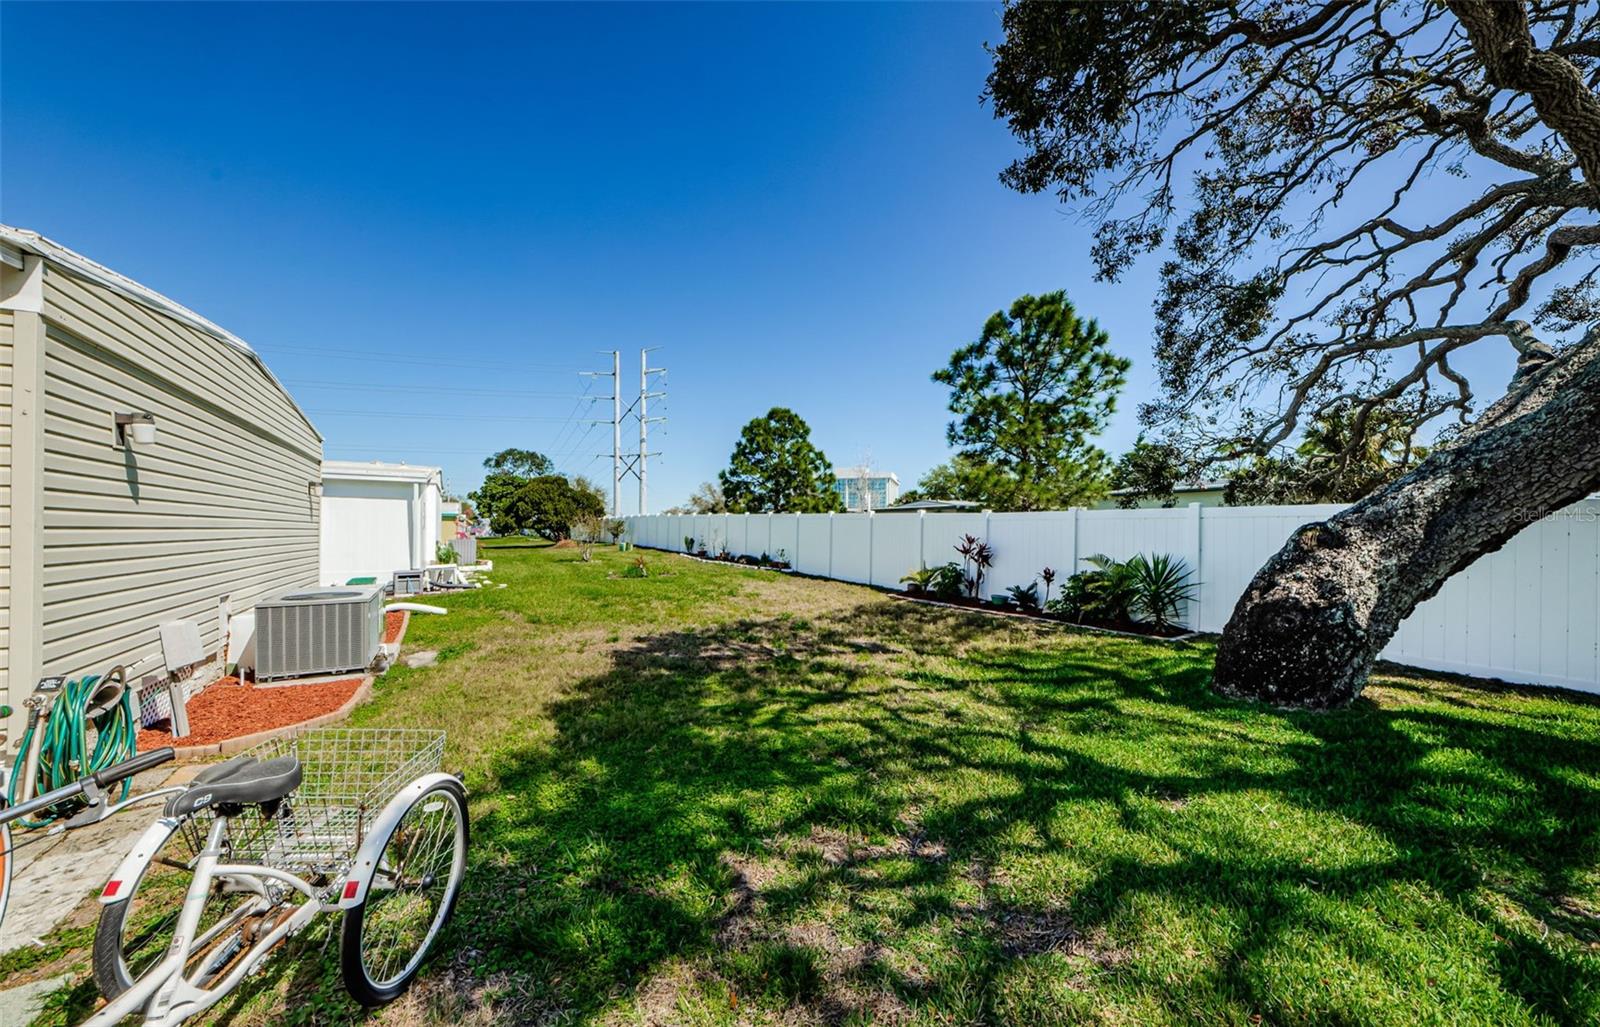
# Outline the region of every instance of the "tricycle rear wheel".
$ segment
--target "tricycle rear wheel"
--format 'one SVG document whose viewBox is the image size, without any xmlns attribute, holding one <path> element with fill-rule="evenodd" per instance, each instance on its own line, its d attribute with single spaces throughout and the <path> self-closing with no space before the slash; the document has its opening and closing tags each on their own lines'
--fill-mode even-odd
<svg viewBox="0 0 1600 1027">
<path fill-rule="evenodd" d="M 458 780 L 441 780 L 415 799 L 392 828 L 372 880 L 361 903 L 345 911 L 341 935 L 342 973 L 347 990 L 362 1006 L 375 1007 L 392 1001 L 405 991 L 453 911 L 464 872 L 469 833 L 465 792 Z"/>
</svg>

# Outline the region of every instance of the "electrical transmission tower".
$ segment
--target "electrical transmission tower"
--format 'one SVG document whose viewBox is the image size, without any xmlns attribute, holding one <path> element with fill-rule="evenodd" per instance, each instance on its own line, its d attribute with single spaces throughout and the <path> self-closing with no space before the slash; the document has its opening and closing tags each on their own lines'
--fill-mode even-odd
<svg viewBox="0 0 1600 1027">
<path fill-rule="evenodd" d="M 648 452 L 648 432 L 650 424 L 666 421 L 664 416 L 648 417 L 648 399 L 666 396 L 665 389 L 653 392 L 649 389 L 651 375 L 665 375 L 666 368 L 652 368 L 648 366 L 648 355 L 654 348 L 640 350 L 640 384 L 637 402 L 637 416 L 639 431 L 639 450 L 635 467 L 635 473 L 639 483 L 638 496 L 638 512 L 641 516 L 647 514 L 647 482 L 648 458 L 653 455 L 660 456 L 659 452 L 653 453 Z"/>
<path fill-rule="evenodd" d="M 622 420 L 620 402 L 620 351 L 609 351 L 612 359 L 612 367 L 610 371 L 601 371 L 579 372 L 582 377 L 612 377 L 613 417 L 609 420 L 613 428 L 612 472 L 612 516 L 620 516 L 621 450 L 621 441 L 620 428 Z M 605 419 L 590 419 L 590 423 L 606 423 Z"/>
<path fill-rule="evenodd" d="M 665 375 L 665 368 L 650 368 L 647 355 L 654 348 L 640 350 L 640 385 L 638 397 L 624 411 L 620 402 L 620 351 L 609 351 L 612 361 L 612 370 L 580 372 L 585 377 L 612 377 L 613 416 L 609 421 L 613 428 L 612 467 L 612 517 L 621 516 L 621 482 L 625 474 L 633 474 L 639 480 L 639 514 L 647 513 L 647 489 L 648 457 L 661 455 L 648 449 L 649 424 L 665 421 L 665 417 L 648 417 L 648 400 L 666 396 L 665 390 L 650 391 L 651 375 Z M 624 419 L 630 415 L 636 417 L 639 428 L 638 454 L 626 456 L 622 453 L 621 430 Z M 591 423 L 607 423 L 605 419 L 591 419 Z"/>
</svg>

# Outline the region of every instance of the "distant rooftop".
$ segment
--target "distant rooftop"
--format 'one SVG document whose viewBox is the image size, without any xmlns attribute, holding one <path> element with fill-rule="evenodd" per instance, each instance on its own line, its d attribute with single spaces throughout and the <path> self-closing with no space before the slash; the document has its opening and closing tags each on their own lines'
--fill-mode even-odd
<svg viewBox="0 0 1600 1027">
<path fill-rule="evenodd" d="M 1227 488 L 1229 482 L 1225 479 L 1207 479 L 1197 481 L 1185 482 L 1175 485 L 1171 491 L 1175 494 L 1215 491 L 1221 491 Z M 1135 494 L 1138 490 L 1130 488 L 1111 490 L 1110 495 L 1115 496 Z"/>
<path fill-rule="evenodd" d="M 888 506 L 878 509 L 876 513 L 909 512 L 927 511 L 932 512 L 956 512 L 980 509 L 982 504 L 974 501 L 944 500 L 922 500 L 913 502 Z"/>
<path fill-rule="evenodd" d="M 324 479 L 357 479 L 412 482 L 442 481 L 442 468 L 376 461 L 325 460 L 322 465 L 322 475 Z"/>
<path fill-rule="evenodd" d="M 833 473 L 836 480 L 854 480 L 864 476 L 870 478 L 877 479 L 881 478 L 890 480 L 898 484 L 899 480 L 896 474 L 888 471 L 865 469 L 857 467 L 834 468 Z"/>
</svg>

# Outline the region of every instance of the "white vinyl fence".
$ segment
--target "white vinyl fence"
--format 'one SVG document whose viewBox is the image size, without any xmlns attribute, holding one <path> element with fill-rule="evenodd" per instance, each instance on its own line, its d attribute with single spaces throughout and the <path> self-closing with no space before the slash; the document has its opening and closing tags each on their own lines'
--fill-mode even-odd
<svg viewBox="0 0 1600 1027">
<path fill-rule="evenodd" d="M 1250 579 L 1296 528 L 1338 512 L 1339 505 L 1228 507 L 1190 506 L 1176 509 L 1074 510 L 1028 513 L 926 513 L 657 515 L 628 517 L 628 539 L 641 546 L 681 552 L 689 535 L 715 553 L 725 545 L 733 555 L 784 557 L 801 573 L 895 589 L 906 572 L 959 559 L 952 546 L 965 532 L 987 540 L 997 554 L 983 590 L 991 594 L 1031 582 L 1045 565 L 1056 569 L 1058 585 L 1093 553 L 1124 559 L 1138 553 L 1169 553 L 1184 560 L 1198 583 L 1198 599 L 1186 610 L 1185 625 L 1202 631 L 1221 632 Z M 1592 498 L 1531 524 L 1506 545 L 1450 579 L 1440 593 L 1420 606 L 1402 625 L 1383 655 L 1396 662 L 1426 668 L 1600 692 L 1600 496 Z"/>
</svg>

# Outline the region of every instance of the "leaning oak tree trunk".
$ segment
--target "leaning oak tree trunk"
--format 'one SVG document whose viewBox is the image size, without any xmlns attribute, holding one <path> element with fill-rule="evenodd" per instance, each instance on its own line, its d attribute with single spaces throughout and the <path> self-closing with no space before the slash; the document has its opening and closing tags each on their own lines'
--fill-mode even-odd
<svg viewBox="0 0 1600 1027">
<path fill-rule="evenodd" d="M 1220 693 L 1287 706 L 1322 708 L 1343 705 L 1358 696 L 1377 656 L 1415 606 L 1437 593 L 1447 579 L 1482 556 L 1495 551 L 1533 521 L 1583 498 L 1600 486 L 1600 328 L 1582 342 L 1534 368 L 1519 373 L 1507 394 L 1458 440 L 1434 453 L 1407 475 L 1327 520 L 1303 526 L 1257 574 L 1234 609 L 1217 650 L 1214 686 Z"/>
</svg>

